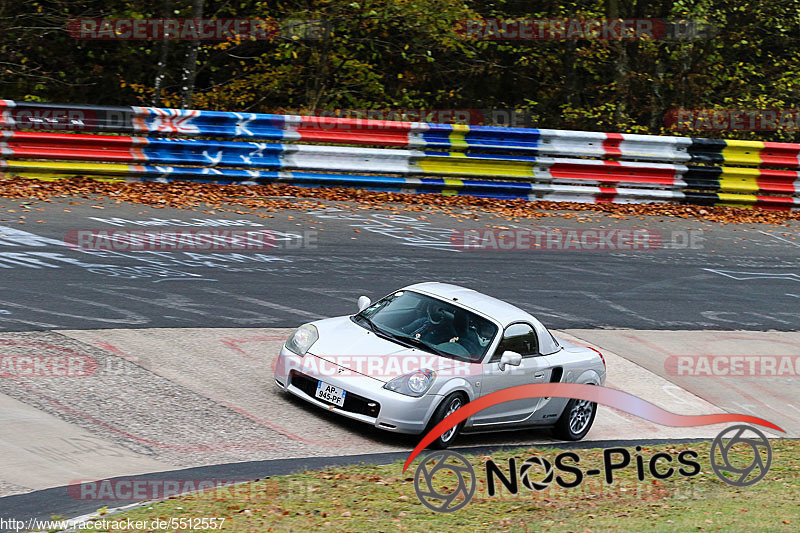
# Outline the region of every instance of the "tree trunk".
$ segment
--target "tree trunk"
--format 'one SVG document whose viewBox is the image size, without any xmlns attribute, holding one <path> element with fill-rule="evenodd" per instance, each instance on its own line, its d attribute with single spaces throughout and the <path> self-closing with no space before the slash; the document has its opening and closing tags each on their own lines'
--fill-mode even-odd
<svg viewBox="0 0 800 533">
<path fill-rule="evenodd" d="M 617 40 L 610 43 L 611 49 L 615 52 L 616 58 L 613 74 L 614 74 L 615 100 L 615 126 L 620 127 L 627 117 L 627 108 L 626 103 L 628 96 L 628 85 L 627 81 L 628 69 L 628 60 L 625 46 L 623 40 Z M 608 0 L 607 7 L 607 15 L 609 19 L 621 19 L 619 5 L 619 0 Z"/>
<path fill-rule="evenodd" d="M 200 43 L 199 40 L 193 40 L 190 44 L 187 53 L 182 75 L 182 82 L 181 87 L 182 91 L 181 108 L 185 109 L 190 107 L 194 91 L 198 51 Z M 192 14 L 192 18 L 199 19 L 203 17 L 204 0 L 193 0 Z"/>
<path fill-rule="evenodd" d="M 152 102 L 153 106 L 159 107 L 161 103 L 163 85 L 166 73 L 169 49 L 169 40 L 164 37 L 161 43 L 159 60 L 157 64 L 157 71 L 154 86 L 154 92 Z M 164 0 L 163 11 L 163 17 L 166 18 L 172 16 L 172 0 Z"/>
</svg>

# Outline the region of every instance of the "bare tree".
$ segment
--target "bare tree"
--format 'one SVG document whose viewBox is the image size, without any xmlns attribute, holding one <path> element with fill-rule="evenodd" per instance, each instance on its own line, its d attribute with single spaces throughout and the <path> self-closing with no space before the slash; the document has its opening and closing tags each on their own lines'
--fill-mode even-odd
<svg viewBox="0 0 800 533">
<path fill-rule="evenodd" d="M 181 91 L 182 89 L 181 107 L 186 108 L 190 107 L 194 91 L 196 72 L 198 51 L 200 44 L 200 40 L 192 40 L 188 49 L 182 74 Z M 193 0 L 192 13 L 192 18 L 199 19 L 203 17 L 204 0 Z"/>
<path fill-rule="evenodd" d="M 616 57 L 614 63 L 614 79 L 616 100 L 615 121 L 617 124 L 621 124 L 627 116 L 627 109 L 626 100 L 628 97 L 628 59 L 626 47 L 621 39 L 611 41 L 611 48 L 615 53 Z M 620 19 L 620 11 L 619 0 L 608 0 L 607 5 L 607 15 L 609 19 Z"/>
<path fill-rule="evenodd" d="M 167 65 L 169 50 L 169 41 L 166 37 L 165 31 L 161 45 L 156 77 L 154 83 L 154 91 L 152 105 L 157 107 L 161 105 L 161 97 L 163 85 L 166 74 Z M 163 16 L 166 18 L 172 16 L 172 0 L 164 0 L 163 9 Z"/>
</svg>

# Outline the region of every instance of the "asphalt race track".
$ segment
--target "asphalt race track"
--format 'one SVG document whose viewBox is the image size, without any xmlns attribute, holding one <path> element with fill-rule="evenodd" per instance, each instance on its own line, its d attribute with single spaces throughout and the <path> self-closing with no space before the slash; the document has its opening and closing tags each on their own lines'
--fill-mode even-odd
<svg viewBox="0 0 800 533">
<path fill-rule="evenodd" d="M 106 505 L 131 503 L 79 498 L 66 487 L 105 478 L 173 480 L 199 475 L 244 479 L 285 472 L 286 464 L 298 469 L 363 460 L 373 462 L 400 457 L 414 447 L 416 439 L 387 433 L 338 417 L 279 392 L 272 384 L 272 369 L 277 353 L 289 330 L 262 328 L 153 329 L 77 330 L 5 333 L 0 338 L 6 355 L 58 355 L 66 353 L 94 363 L 93 372 L 71 377 L 6 377 L 0 381 L 0 473 L 0 516 L 17 516 L 18 505 L 39 506 L 42 517 L 92 511 Z M 607 385 L 643 397 L 669 411 L 684 414 L 714 414 L 727 410 L 704 398 L 709 390 L 726 400 L 740 395 L 725 388 L 737 382 L 717 383 L 702 378 L 685 388 L 603 347 L 609 371 Z M 647 440 L 656 441 L 714 437 L 725 425 L 684 428 L 665 427 L 601 406 L 587 441 Z M 496 446 L 551 445 L 555 442 L 546 430 L 522 430 L 508 432 L 460 436 L 458 446 L 478 451 Z M 800 434 L 800 416 L 785 416 L 759 403 L 757 414 L 779 423 L 793 436 Z M 633 332 L 645 339 L 670 333 L 673 340 L 661 339 L 665 349 L 679 342 L 684 333 L 617 330 L 617 337 Z M 794 394 L 790 390 L 761 397 L 764 404 L 785 405 Z M 585 340 L 595 329 L 555 333 L 575 342 L 598 346 Z M 773 350 L 777 339 L 762 337 L 758 347 Z M 792 346 L 800 345 L 800 334 L 781 333 Z M 715 338 L 740 332 L 718 332 L 704 340 Z M 766 378 L 770 387 L 783 380 Z M 701 347 L 705 343 L 694 340 L 689 346 Z M 733 412 L 743 412 L 738 405 L 730 405 Z"/>
<path fill-rule="evenodd" d="M 375 299 L 403 285 L 429 280 L 459 283 L 511 302 L 537 316 L 559 336 L 603 350 L 609 366 L 608 386 L 634 393 L 668 410 L 682 414 L 741 413 L 759 415 L 784 427 L 787 436 L 800 436 L 800 403 L 796 399 L 797 377 L 689 377 L 672 375 L 668 361 L 675 356 L 800 355 L 799 227 L 739 226 L 660 218 L 554 217 L 514 223 L 481 215 L 466 221 L 442 215 L 393 212 L 338 204 L 319 209 L 275 212 L 270 219 L 251 214 L 161 209 L 97 199 L 63 200 L 49 203 L 2 199 L 0 203 L 0 347 L 4 358 L 69 354 L 91 367 L 91 371 L 75 377 L 0 377 L 0 517 L 84 513 L 111 503 L 70 499 L 64 486 L 78 481 L 123 476 L 213 476 L 249 478 L 357 461 L 386 462 L 404 457 L 416 442 L 338 419 L 279 393 L 272 384 L 271 365 L 291 327 L 322 317 L 352 313 L 361 293 Z M 636 228 L 662 231 L 662 246 L 646 251 L 462 250 L 452 244 L 454 230 Z M 229 229 L 269 230 L 271 240 L 262 250 L 210 251 L 96 251 L 74 245 L 78 230 Z M 602 406 L 587 441 L 712 438 L 722 427 L 667 428 Z M 456 445 L 478 452 L 498 446 L 554 443 L 545 430 L 463 436 Z"/>
<path fill-rule="evenodd" d="M 293 327 L 305 321 L 351 312 L 360 293 L 376 298 L 406 284 L 432 279 L 464 285 L 516 304 L 555 328 L 579 328 L 796 330 L 800 320 L 799 227 L 766 231 L 754 226 L 723 226 L 683 220 L 543 219 L 515 225 L 500 219 L 462 222 L 447 216 L 392 215 L 390 211 L 330 208 L 309 212 L 281 212 L 270 218 L 220 212 L 215 214 L 90 200 L 74 206 L 65 201 L 32 204 L 28 211 L 19 207 L 23 202 L 0 201 L 0 220 L 0 331 L 69 329 L 180 327 Z M 452 230 L 487 229 L 487 225 L 512 228 L 640 228 L 663 231 L 663 246 L 649 251 L 461 251 L 451 244 Z M 266 251 L 230 252 L 136 252 L 74 250 L 65 243 L 71 230 L 140 230 L 144 229 L 266 229 L 275 232 L 275 247 Z M 677 232 L 692 231 L 690 238 Z"/>
</svg>

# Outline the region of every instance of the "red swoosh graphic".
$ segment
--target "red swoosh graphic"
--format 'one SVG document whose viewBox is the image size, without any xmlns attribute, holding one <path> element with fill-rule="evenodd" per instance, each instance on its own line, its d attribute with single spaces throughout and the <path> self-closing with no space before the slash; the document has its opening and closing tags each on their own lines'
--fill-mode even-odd
<svg viewBox="0 0 800 533">
<path fill-rule="evenodd" d="M 754 416 L 738 414 L 680 415 L 665 410 L 634 395 L 615 389 L 595 385 L 560 383 L 544 383 L 517 386 L 492 393 L 466 404 L 434 426 L 412 451 L 404 465 L 404 472 L 415 458 L 432 442 L 445 432 L 479 411 L 498 404 L 514 400 L 539 397 L 554 397 L 580 399 L 594 402 L 611 407 L 659 424 L 674 427 L 688 427 L 730 422 L 743 422 L 760 425 L 784 432 L 782 428 L 768 421 Z"/>
</svg>

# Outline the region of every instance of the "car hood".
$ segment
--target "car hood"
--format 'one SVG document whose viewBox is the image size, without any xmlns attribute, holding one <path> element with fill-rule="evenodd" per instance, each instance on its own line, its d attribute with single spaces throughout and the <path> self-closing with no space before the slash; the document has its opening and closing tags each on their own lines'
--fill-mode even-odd
<svg viewBox="0 0 800 533">
<path fill-rule="evenodd" d="M 475 369 L 470 364 L 434 354 L 415 348 L 406 347 L 382 338 L 353 322 L 348 315 L 314 322 L 320 337 L 307 352 L 356 374 L 368 376 L 383 382 L 416 370 L 431 369 L 438 373 L 462 369 L 465 374 Z"/>
</svg>

